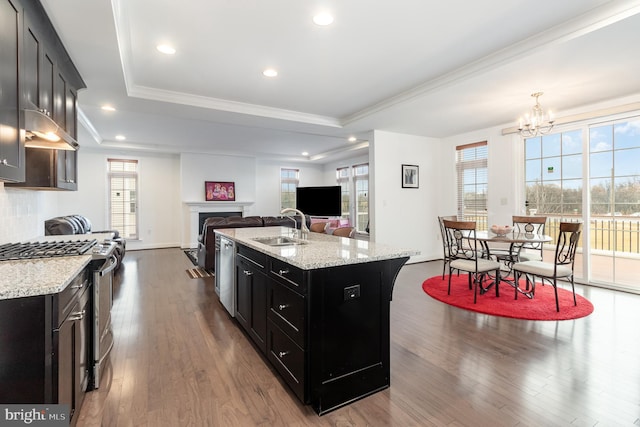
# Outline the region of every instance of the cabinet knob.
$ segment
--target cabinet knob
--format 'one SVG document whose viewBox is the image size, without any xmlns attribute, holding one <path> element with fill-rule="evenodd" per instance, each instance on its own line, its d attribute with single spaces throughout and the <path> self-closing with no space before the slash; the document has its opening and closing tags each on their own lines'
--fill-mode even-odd
<svg viewBox="0 0 640 427">
<path fill-rule="evenodd" d="M 250 276 L 253 275 L 253 272 L 252 272 L 248 270 L 243 270 L 243 272 L 246 276 Z"/>
<path fill-rule="evenodd" d="M 8 160 L 6 159 L 2 159 L 0 162 L 1 164 L 6 166 L 7 164 L 8 166 Z"/>
<path fill-rule="evenodd" d="M 287 304 L 280 304 L 278 307 L 279 310 L 281 311 L 290 306 Z"/>
<path fill-rule="evenodd" d="M 282 269 L 278 271 L 279 276 L 280 275 L 284 275 L 289 273 L 289 270 L 288 269 L 282 270 Z"/>
<path fill-rule="evenodd" d="M 278 353 L 278 355 L 281 359 L 282 358 L 288 354 L 289 354 L 289 351 L 282 351 Z"/>
</svg>

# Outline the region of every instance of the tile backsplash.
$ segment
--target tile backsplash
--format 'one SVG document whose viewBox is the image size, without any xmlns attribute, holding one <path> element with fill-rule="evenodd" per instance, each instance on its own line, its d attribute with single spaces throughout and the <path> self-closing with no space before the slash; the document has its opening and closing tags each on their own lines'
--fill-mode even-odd
<svg viewBox="0 0 640 427">
<path fill-rule="evenodd" d="M 12 242 L 16 242 L 32 238 L 37 235 L 40 221 L 38 212 L 39 200 L 38 192 L 28 190 L 12 189 L 6 189 L 3 183 L 0 183 L 0 244 Z"/>
</svg>

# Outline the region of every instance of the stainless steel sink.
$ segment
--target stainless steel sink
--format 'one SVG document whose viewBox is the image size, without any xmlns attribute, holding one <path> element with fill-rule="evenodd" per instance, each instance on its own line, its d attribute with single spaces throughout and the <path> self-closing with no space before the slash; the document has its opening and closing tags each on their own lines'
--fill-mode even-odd
<svg viewBox="0 0 640 427">
<path fill-rule="evenodd" d="M 264 237 L 251 239 L 257 242 L 270 246 L 284 246 L 299 245 L 303 245 L 309 243 L 306 241 L 300 240 L 289 237 L 283 236 L 278 236 L 274 237 Z"/>
</svg>

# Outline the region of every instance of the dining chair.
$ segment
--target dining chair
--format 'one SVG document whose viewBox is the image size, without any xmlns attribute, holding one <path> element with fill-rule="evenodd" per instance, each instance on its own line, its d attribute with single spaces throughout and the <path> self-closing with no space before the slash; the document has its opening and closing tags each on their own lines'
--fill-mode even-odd
<svg viewBox="0 0 640 427">
<path fill-rule="evenodd" d="M 308 229 L 312 232 L 325 233 L 327 227 L 329 223 L 327 222 L 319 222 L 315 223 L 312 223 Z"/>
<path fill-rule="evenodd" d="M 352 237 L 354 232 L 354 228 L 352 227 L 339 227 L 334 230 L 332 234 L 336 236 L 345 237 Z"/>
<path fill-rule="evenodd" d="M 443 250 L 443 262 L 442 279 L 444 280 L 446 269 L 451 259 L 451 255 L 449 252 L 449 248 L 447 244 L 446 233 L 443 220 L 457 221 L 457 215 L 451 215 L 449 216 L 438 216 L 438 219 L 441 235 Z"/>
<path fill-rule="evenodd" d="M 547 218 L 546 216 L 513 216 L 513 232 L 519 233 L 544 234 Z M 518 261 L 543 261 L 543 243 L 524 243 L 514 245 L 513 249 L 517 254 Z"/>
<path fill-rule="evenodd" d="M 453 270 L 464 271 L 468 273 L 468 279 L 469 289 L 473 289 L 474 295 L 474 305 L 477 301 L 478 287 L 480 287 L 480 292 L 483 293 L 490 287 L 484 288 L 482 284 L 485 278 L 491 278 L 488 273 L 495 270 L 494 285 L 495 283 L 496 297 L 499 297 L 500 268 L 500 263 L 496 261 L 481 257 L 486 253 L 476 239 L 476 223 L 472 221 L 454 221 L 443 219 L 443 224 L 445 232 L 448 249 L 451 259 L 449 263 L 449 270 L 448 293 L 450 296 L 451 282 L 451 278 Z"/>
<path fill-rule="evenodd" d="M 542 284 L 546 282 L 552 285 L 554 289 L 556 304 L 556 310 L 560 312 L 557 289 L 557 283 L 559 279 L 566 279 L 571 283 L 574 305 L 577 305 L 574 282 L 574 268 L 575 256 L 582 229 L 582 223 L 574 222 L 560 222 L 555 254 L 554 262 L 532 261 L 516 262 L 513 266 L 513 270 L 515 277 L 515 299 L 518 299 L 518 293 L 522 293 L 533 299 L 535 292 L 535 281 L 536 277 L 540 278 Z M 531 282 L 531 290 L 526 292 L 519 289 L 519 278 L 524 273 L 528 290 Z"/>
</svg>

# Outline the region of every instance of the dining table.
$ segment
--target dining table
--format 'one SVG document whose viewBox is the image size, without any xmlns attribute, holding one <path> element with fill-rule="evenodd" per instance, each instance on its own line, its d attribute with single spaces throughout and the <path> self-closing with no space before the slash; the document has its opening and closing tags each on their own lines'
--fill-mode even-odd
<svg viewBox="0 0 640 427">
<path fill-rule="evenodd" d="M 476 231 L 476 238 L 482 245 L 485 257 L 498 260 L 504 268 L 501 268 L 500 278 L 500 282 L 505 282 L 515 287 L 514 280 L 512 276 L 512 268 L 513 264 L 519 261 L 519 256 L 524 244 L 528 243 L 541 244 L 549 242 L 553 240 L 551 236 L 543 234 L 516 232 L 512 231 L 505 234 L 497 234 L 491 231 L 483 231 Z M 491 286 L 481 289 L 481 293 L 486 292 Z M 495 244 L 501 244 L 499 247 Z"/>
</svg>

